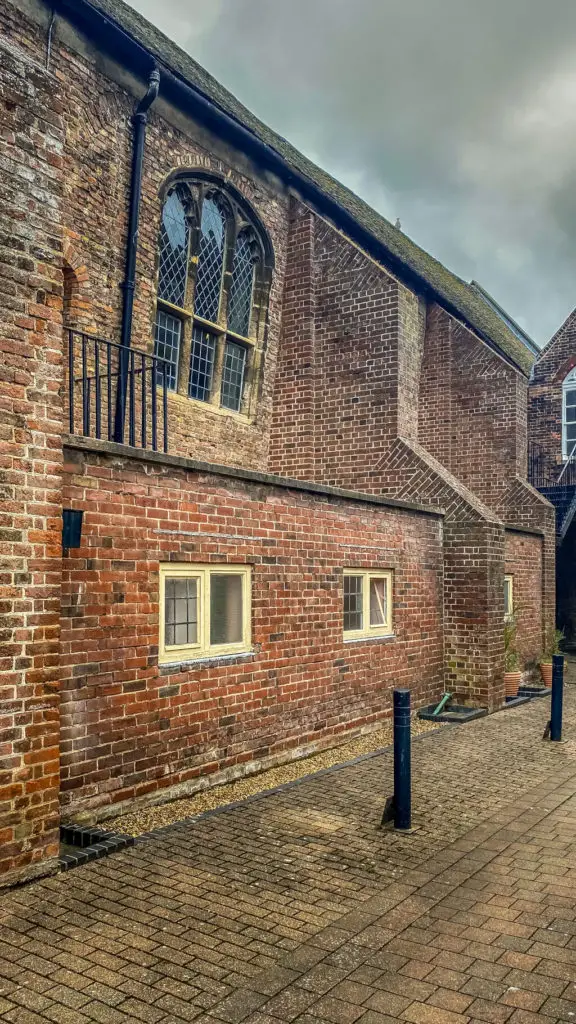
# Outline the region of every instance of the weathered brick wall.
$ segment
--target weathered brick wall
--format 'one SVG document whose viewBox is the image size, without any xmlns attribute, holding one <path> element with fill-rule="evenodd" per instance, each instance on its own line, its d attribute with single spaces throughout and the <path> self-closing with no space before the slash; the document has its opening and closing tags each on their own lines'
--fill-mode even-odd
<svg viewBox="0 0 576 1024">
<path fill-rule="evenodd" d="M 513 600 L 517 629 L 517 648 L 521 658 L 523 668 L 537 662 L 542 652 L 543 632 L 542 628 L 543 620 L 542 594 L 543 590 L 543 537 L 506 530 L 505 572 L 513 576 Z"/>
<path fill-rule="evenodd" d="M 73 326 L 91 330 L 113 341 L 119 341 L 124 273 L 132 141 L 131 117 L 137 100 L 146 92 L 147 83 L 137 82 L 108 60 L 104 71 L 100 55 L 60 17 L 55 21 L 51 58 L 52 72 L 66 86 L 66 140 L 63 155 L 64 186 L 63 207 L 64 250 L 67 292 L 66 310 Z M 288 197 L 278 181 L 160 98 L 150 113 L 145 154 L 134 312 L 133 346 L 151 351 L 155 311 L 158 237 L 162 204 L 161 190 L 174 171 L 197 170 L 218 174 L 238 190 L 259 217 L 272 241 L 275 263 L 263 340 L 264 352 L 262 370 L 253 387 L 258 395 L 253 417 L 209 408 L 208 404 L 169 394 L 170 451 L 209 461 L 261 468 L 266 464 L 288 226 Z M 26 32 L 30 49 L 40 59 L 44 59 L 47 6 L 29 0 L 30 21 L 9 2 L 3 27 L 16 39 Z"/>
<path fill-rule="evenodd" d="M 539 469 L 545 478 L 550 472 L 555 475 L 562 460 L 562 385 L 566 376 L 576 364 L 576 311 L 574 311 L 545 348 L 534 367 L 529 390 L 529 429 L 530 441 L 536 444 L 542 457 Z"/>
<path fill-rule="evenodd" d="M 442 692 L 442 565 L 441 520 L 435 516 L 314 495 L 125 458 L 67 451 L 66 502 L 86 510 L 82 547 L 65 559 L 62 631 L 63 698 L 62 715 L 62 794 L 65 816 L 142 796 L 160 789 L 193 782 L 200 774 L 228 771 L 275 755 L 285 757 L 304 744 L 333 742 L 342 732 L 376 722 L 390 712 L 392 686 L 411 686 L 415 705 L 434 700 Z M 253 564 L 253 657 L 182 668 L 158 667 L 158 562 L 171 560 L 214 563 L 235 562 Z M 344 643 L 342 634 L 342 567 L 394 568 L 394 640 Z"/>
<path fill-rule="evenodd" d="M 419 413 L 419 440 L 425 447 L 486 504 L 494 509 L 500 504 L 503 494 L 516 474 L 526 478 L 527 456 L 527 382 L 521 373 L 510 366 L 470 331 L 442 310 L 433 307 L 429 310 L 421 379 Z"/>
<path fill-rule="evenodd" d="M 315 349 L 316 303 L 314 251 L 315 215 L 293 199 L 290 210 L 290 221 L 282 311 L 281 347 L 276 371 L 270 441 L 269 464 L 271 472 L 291 478 L 315 479 L 316 356 Z"/>
<path fill-rule="evenodd" d="M 503 668 L 504 570 L 504 529 L 500 519 L 417 442 L 397 440 L 381 469 L 382 490 L 391 495 L 408 500 L 420 500 L 445 511 L 443 540 L 444 560 L 444 621 L 445 687 L 462 702 L 497 708 L 504 700 Z"/>
<path fill-rule="evenodd" d="M 52 868 L 58 850 L 59 656 L 60 555 L 62 494 L 61 409 L 61 214 L 63 129 L 62 108 L 57 82 L 31 57 L 25 36 L 19 46 L 5 37 L 0 43 L 0 105 L 3 127 L 0 142 L 0 706 L 0 885 Z"/>
<path fill-rule="evenodd" d="M 373 469 L 388 449 L 398 434 L 399 339 L 401 331 L 400 286 L 388 273 L 336 229 L 300 204 L 293 205 L 284 314 L 274 403 L 269 467 L 272 472 L 368 491 L 379 490 Z"/>
<path fill-rule="evenodd" d="M 518 478 L 511 483 L 498 512 L 503 521 L 510 526 L 519 526 L 529 530 L 533 530 L 542 537 L 540 586 L 541 592 L 541 617 L 542 629 L 548 631 L 554 628 L 556 611 L 556 545 L 555 512 L 553 507 L 546 498 L 525 481 Z"/>
</svg>

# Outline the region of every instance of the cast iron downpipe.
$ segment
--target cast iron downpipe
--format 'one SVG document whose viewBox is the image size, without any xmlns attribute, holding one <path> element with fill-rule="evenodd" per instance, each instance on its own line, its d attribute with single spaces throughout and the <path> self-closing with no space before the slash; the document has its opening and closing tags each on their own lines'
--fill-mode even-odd
<svg viewBox="0 0 576 1024">
<path fill-rule="evenodd" d="M 150 74 L 148 90 L 135 109 L 132 120 L 134 128 L 132 165 L 130 188 L 130 206 L 125 271 L 125 278 L 122 285 L 123 295 L 121 334 L 121 351 L 119 361 L 114 431 L 114 441 L 123 444 L 127 391 L 129 351 L 131 343 L 139 222 L 143 161 L 148 113 L 159 93 L 160 75 L 158 68 L 154 67 Z"/>
</svg>

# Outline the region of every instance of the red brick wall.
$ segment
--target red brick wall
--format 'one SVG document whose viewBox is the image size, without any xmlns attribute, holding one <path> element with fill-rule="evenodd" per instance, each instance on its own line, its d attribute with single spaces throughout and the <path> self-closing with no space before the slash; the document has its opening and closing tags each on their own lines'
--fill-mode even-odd
<svg viewBox="0 0 576 1024">
<path fill-rule="evenodd" d="M 67 451 L 66 502 L 86 510 L 82 548 L 65 559 L 62 634 L 63 697 L 62 714 L 62 797 L 65 816 L 195 780 L 199 775 L 289 752 L 302 744 L 330 742 L 346 730 L 376 722 L 389 713 L 393 685 L 411 686 L 415 705 L 432 701 L 442 690 L 442 573 L 441 520 L 434 516 L 301 493 L 129 459 Z M 158 667 L 158 562 L 168 560 L 216 563 L 229 561 L 253 564 L 253 657 L 184 668 Z M 342 567 L 394 568 L 394 640 L 344 643 L 342 636 Z"/>
<path fill-rule="evenodd" d="M 376 465 L 398 433 L 398 391 L 400 319 L 399 286 L 395 280 L 333 227 L 298 204 L 294 206 L 290 240 L 284 314 L 274 400 L 269 471 L 365 491 L 378 490 Z"/>
<path fill-rule="evenodd" d="M 288 197 L 279 181 L 266 175 L 245 157 L 160 99 L 150 112 L 144 161 L 134 313 L 133 346 L 151 351 L 155 310 L 158 235 L 162 205 L 161 191 L 169 176 L 178 170 L 213 172 L 229 182 L 247 201 L 268 232 L 274 251 L 275 268 L 270 291 L 267 320 L 260 341 L 263 351 L 261 372 L 253 386 L 258 397 L 252 417 L 210 408 L 204 403 L 169 394 L 170 451 L 208 461 L 261 468 L 266 465 L 288 227 Z M 146 92 L 146 83 L 132 81 L 129 88 L 126 73 L 108 63 L 105 75 L 98 54 L 59 17 L 55 23 L 51 60 L 52 73 L 66 84 L 66 139 L 63 152 L 64 190 L 62 207 L 68 291 L 67 311 L 73 323 L 118 343 L 121 323 L 121 287 L 124 277 L 132 138 L 131 117 L 137 100 Z M 16 40 L 26 33 L 29 49 L 39 61 L 45 59 L 45 27 L 35 25 L 10 5 L 0 16 L 0 26 Z M 50 15 L 47 8 L 40 7 L 38 17 Z"/>
<path fill-rule="evenodd" d="M 466 328 L 436 306 L 429 310 L 420 393 L 419 441 L 491 509 L 497 509 L 511 481 L 517 473 L 525 479 L 527 464 L 527 380 Z"/>
<path fill-rule="evenodd" d="M 506 531 L 505 564 L 505 573 L 513 576 L 513 596 L 514 610 L 517 622 L 517 646 L 522 662 L 522 667 L 537 662 L 542 651 L 543 635 L 543 610 L 542 601 L 543 579 L 543 538 L 518 532 Z"/>
<path fill-rule="evenodd" d="M 410 500 L 422 500 L 445 511 L 443 539 L 444 557 L 444 603 L 445 685 L 461 702 L 478 704 L 494 709 L 502 704 L 504 697 L 503 674 L 503 622 L 504 530 L 499 517 L 485 506 L 418 443 L 398 440 L 382 467 L 382 487 L 391 495 Z"/>
<path fill-rule="evenodd" d="M 0 754 L 0 885 L 50 869 L 58 850 L 58 743 L 59 627 L 62 484 L 61 471 L 61 312 L 62 296 L 60 239 L 61 163 L 63 128 L 57 82 L 28 56 L 25 39 L 21 49 L 3 39 L 0 45 L 0 108 L 2 112 L 0 204 Z"/>
</svg>

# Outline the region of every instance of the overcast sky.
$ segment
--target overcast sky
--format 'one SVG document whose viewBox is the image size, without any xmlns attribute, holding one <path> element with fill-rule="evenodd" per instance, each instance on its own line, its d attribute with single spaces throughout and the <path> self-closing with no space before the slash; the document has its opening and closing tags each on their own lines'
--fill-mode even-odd
<svg viewBox="0 0 576 1024">
<path fill-rule="evenodd" d="M 569 0 L 163 0 L 129 0 L 136 8 L 188 51 L 261 118 L 394 221 L 399 217 L 404 231 L 463 278 L 479 280 L 541 345 L 546 342 L 576 304 L 576 2 Z"/>
</svg>

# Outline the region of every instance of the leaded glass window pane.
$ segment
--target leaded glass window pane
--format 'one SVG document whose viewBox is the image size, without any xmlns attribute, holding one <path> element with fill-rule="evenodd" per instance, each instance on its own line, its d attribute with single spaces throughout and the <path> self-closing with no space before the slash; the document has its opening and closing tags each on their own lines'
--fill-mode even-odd
<svg viewBox="0 0 576 1024">
<path fill-rule="evenodd" d="M 243 589 L 241 576 L 237 574 L 231 575 L 212 574 L 210 578 L 210 644 L 215 645 L 235 643 L 242 641 L 243 625 Z"/>
<path fill-rule="evenodd" d="M 242 399 L 246 361 L 246 348 L 242 345 L 230 341 L 226 342 L 222 374 L 221 397 L 221 406 L 236 411 L 240 410 Z"/>
<path fill-rule="evenodd" d="M 225 232 L 225 222 L 223 213 L 215 197 L 208 197 L 203 200 L 201 227 L 201 236 L 194 299 L 194 311 L 196 315 L 213 322 L 217 322 L 219 313 L 223 267 Z"/>
<path fill-rule="evenodd" d="M 188 392 L 190 397 L 204 401 L 208 401 L 210 397 L 213 375 L 215 351 L 215 337 L 209 332 L 195 325 L 193 332 Z"/>
<path fill-rule="evenodd" d="M 189 229 L 183 204 L 176 192 L 171 192 L 164 203 L 160 236 L 158 296 L 180 307 L 184 306 L 188 264 Z"/>
<path fill-rule="evenodd" d="M 234 254 L 232 276 L 228 304 L 228 328 L 237 334 L 248 336 L 250 328 L 250 324 L 255 264 L 251 241 L 251 232 L 242 230 L 237 239 Z"/>
<path fill-rule="evenodd" d="M 193 578 L 167 578 L 165 584 L 165 646 L 178 646 L 198 643 L 198 580 Z"/>
<path fill-rule="evenodd" d="M 363 578 L 360 576 L 350 576 L 346 575 L 344 578 L 344 632 L 363 629 Z"/>
<path fill-rule="evenodd" d="M 371 578 L 369 586 L 370 610 L 370 627 L 385 626 L 387 622 L 387 582 L 385 579 Z"/>
<path fill-rule="evenodd" d="M 158 309 L 156 316 L 154 344 L 154 355 L 165 360 L 166 382 L 168 388 L 173 390 L 177 387 L 178 366 L 182 325 L 179 319 Z M 158 381 L 163 384 L 162 368 L 158 367 Z"/>
</svg>

